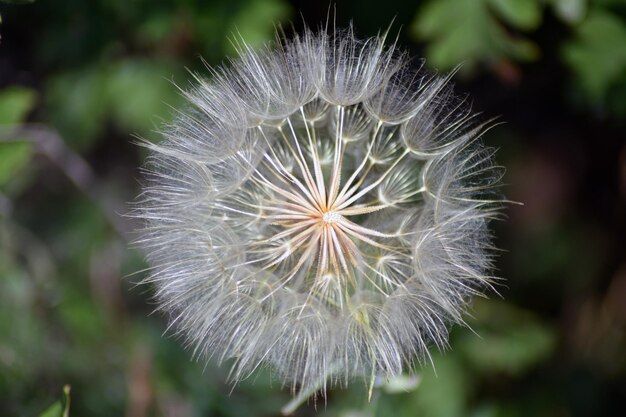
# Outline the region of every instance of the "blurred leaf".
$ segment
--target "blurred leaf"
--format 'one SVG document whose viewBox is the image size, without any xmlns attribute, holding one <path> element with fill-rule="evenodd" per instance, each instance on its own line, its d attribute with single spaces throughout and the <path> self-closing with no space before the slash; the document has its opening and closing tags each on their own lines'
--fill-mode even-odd
<svg viewBox="0 0 626 417">
<path fill-rule="evenodd" d="M 503 372 L 515 375 L 521 373 L 547 357 L 553 350 L 556 342 L 554 332 L 531 313 L 501 302 L 485 301 L 476 302 L 475 315 L 476 323 L 472 324 L 479 336 L 469 332 L 464 334 L 461 341 L 455 344 L 477 370 L 488 373 L 497 372 Z"/>
<path fill-rule="evenodd" d="M 291 14 L 289 5 L 282 0 L 251 0 L 236 14 L 231 22 L 231 28 L 227 33 L 234 33 L 243 38 L 251 47 L 258 47 L 274 37 L 275 25 L 286 19 Z M 228 41 L 226 49 L 234 52 L 232 45 Z"/>
<path fill-rule="evenodd" d="M 29 272 L 20 261 L 18 257 L 28 258 L 30 248 L 23 248 L 16 240 L 15 231 L 7 219 L 0 219 L 0 335 L 0 392 L 6 393 L 35 378 L 37 373 L 42 371 L 45 366 L 42 361 L 46 360 L 42 347 L 46 345 L 47 330 L 38 319 L 35 306 L 37 298 L 35 285 Z M 40 412 L 41 408 L 32 412 Z"/>
<path fill-rule="evenodd" d="M 417 408 L 420 412 L 413 414 L 425 417 L 456 417 L 462 415 L 468 393 L 470 380 L 466 371 L 456 356 L 451 351 L 449 354 L 435 353 L 432 356 L 434 367 L 427 364 L 422 369 L 422 381 L 419 388 L 414 394 Z"/>
<path fill-rule="evenodd" d="M 575 30 L 576 38 L 565 45 L 562 50 L 563 58 L 573 72 L 582 88 L 594 102 L 603 101 L 609 89 L 620 77 L 624 81 L 626 70 L 626 22 L 618 16 L 606 10 L 594 9 L 589 15 Z"/>
<path fill-rule="evenodd" d="M 32 154 L 32 145 L 30 142 L 22 141 L 16 141 L 14 142 L 0 142 L 0 187 L 1 187 L 8 183 L 13 177 L 19 173 L 20 169 L 28 163 Z"/>
<path fill-rule="evenodd" d="M 89 67 L 79 71 L 68 71 L 54 77 L 49 85 L 48 107 L 52 121 L 61 132 L 65 140 L 74 148 L 81 150 L 87 150 L 105 129 L 107 120 L 114 122 L 115 126 L 127 132 L 145 134 L 159 124 L 154 118 L 169 119 L 170 109 L 168 105 L 176 106 L 180 99 L 174 86 L 168 81 L 173 72 L 166 63 L 136 59 L 127 59 L 98 66 Z"/>
<path fill-rule="evenodd" d="M 38 416 L 40 417 L 69 417 L 70 393 L 70 389 L 69 385 L 65 385 L 63 389 L 63 399 L 55 402 L 47 409 Z"/>
<path fill-rule="evenodd" d="M 390 395 L 386 394 L 380 396 L 375 415 L 381 417 L 393 416 L 398 417 L 457 417 L 463 415 L 470 387 L 469 375 L 460 358 L 453 351 L 446 354 L 437 351 L 432 354 L 432 363 L 425 363 L 420 371 L 420 383 L 418 388 L 414 391 Z"/>
<path fill-rule="evenodd" d="M 117 126 L 124 130 L 143 134 L 155 128 L 160 122 L 155 122 L 155 118 L 169 119 L 170 106 L 175 106 L 180 100 L 176 89 L 168 79 L 172 77 L 172 72 L 165 64 L 148 61 L 128 59 L 117 63 L 109 68 L 105 82 L 105 88 L 106 94 L 104 100 Z"/>
<path fill-rule="evenodd" d="M 541 22 L 541 6 L 538 1 L 528 0 L 489 0 L 490 4 L 505 21 L 517 28 L 525 30 L 532 30 L 537 28 Z"/>
<path fill-rule="evenodd" d="M 47 106 L 51 121 L 60 132 L 68 144 L 76 149 L 83 150 L 92 145 L 103 126 L 104 119 L 106 115 L 106 104 L 103 100 L 106 96 L 105 81 L 106 74 L 101 67 L 94 66 L 75 70 L 70 70 L 51 77 L 48 82 L 47 91 Z"/>
<path fill-rule="evenodd" d="M 16 86 L 12 86 L 0 91 L 0 124 L 16 124 L 22 122 L 25 117 L 35 104 L 36 98 L 36 92 L 27 88 Z"/>
<path fill-rule="evenodd" d="M 58 308 L 59 316 L 71 335 L 75 338 L 77 342 L 86 343 L 92 342 L 97 343 L 101 340 L 102 335 L 102 331 L 105 327 L 105 320 L 104 315 L 98 304 L 94 303 L 92 299 L 77 291 L 71 289 L 66 291 L 62 302 Z M 78 359 L 74 358 L 75 362 Z"/>
<path fill-rule="evenodd" d="M 55 402 L 49 408 L 39 415 L 39 417 L 62 417 L 63 411 L 63 407 L 60 400 Z"/>
<path fill-rule="evenodd" d="M 427 50 L 430 64 L 442 70 L 449 70 L 463 62 L 467 63 L 470 69 L 479 63 L 495 63 L 503 59 L 512 58 L 523 61 L 537 59 L 538 50 L 535 44 L 525 39 L 511 36 L 502 26 L 498 18 L 515 28 L 524 30 L 535 29 L 541 21 L 541 10 L 539 0 L 478 0 L 470 1 L 442 0 L 428 2 L 415 18 L 411 28 L 413 34 L 417 39 L 429 42 Z"/>
<path fill-rule="evenodd" d="M 47 225 L 50 229 L 45 232 L 55 238 L 53 244 L 58 256 L 62 258 L 71 275 L 77 277 L 89 268 L 91 256 L 101 247 L 109 236 L 109 227 L 99 208 L 89 201 L 79 196 L 72 199 L 68 198 L 65 202 L 56 205 L 52 204 L 48 207 L 49 213 L 55 216 L 56 220 L 53 225 Z M 76 297 L 85 299 L 84 294 L 75 294 Z M 80 279 L 80 283 L 84 284 L 84 280 Z"/>
<path fill-rule="evenodd" d="M 587 0 L 549 0 L 553 8 L 556 15 L 562 20 L 568 23 L 573 24 L 580 22 L 585 16 L 587 9 Z"/>
<path fill-rule="evenodd" d="M 153 42 L 157 42 L 162 40 L 172 33 L 173 29 L 173 18 L 171 14 L 163 13 L 156 13 L 147 16 L 141 21 L 136 29 L 137 36 L 141 39 Z"/>
</svg>

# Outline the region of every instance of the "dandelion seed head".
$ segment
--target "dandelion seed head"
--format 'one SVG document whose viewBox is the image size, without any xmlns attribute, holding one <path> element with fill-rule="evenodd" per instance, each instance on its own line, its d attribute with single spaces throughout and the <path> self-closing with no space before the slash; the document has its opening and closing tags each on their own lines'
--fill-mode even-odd
<svg viewBox="0 0 626 417">
<path fill-rule="evenodd" d="M 448 325 L 463 322 L 462 315 L 472 296 L 481 294 L 492 284 L 489 221 L 498 215 L 499 198 L 495 190 L 503 172 L 493 164 L 493 152 L 482 145 L 479 137 L 490 125 L 478 122 L 466 103 L 453 95 L 448 76 L 429 75 L 393 45 L 388 47 L 384 35 L 358 41 L 351 28 L 333 33 L 306 31 L 290 40 L 279 38 L 275 44 L 257 51 L 242 43 L 237 44 L 240 56 L 225 67 L 213 69 L 210 81 L 197 75 L 194 86 L 183 92 L 189 103 L 164 130 L 164 141 L 150 146 L 143 190 L 133 215 L 146 221 L 140 240 L 152 269 L 146 281 L 154 284 L 160 310 L 169 315 L 171 332 L 182 337 L 196 356 L 234 361 L 231 376 L 236 382 L 247 377 L 260 366 L 271 366 L 280 380 L 295 390 L 344 384 L 356 377 L 393 376 L 427 359 L 429 346 L 446 347 Z"/>
</svg>

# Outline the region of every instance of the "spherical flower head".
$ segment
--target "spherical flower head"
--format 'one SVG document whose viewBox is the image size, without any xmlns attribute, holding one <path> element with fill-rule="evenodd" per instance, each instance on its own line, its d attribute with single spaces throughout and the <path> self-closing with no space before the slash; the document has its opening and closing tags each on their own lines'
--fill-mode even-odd
<svg viewBox="0 0 626 417">
<path fill-rule="evenodd" d="M 449 324 L 460 323 L 469 299 L 490 286 L 490 235 L 486 224 L 497 215 L 498 197 L 493 191 L 503 172 L 492 164 L 492 153 L 478 139 L 488 125 L 476 122 L 466 103 L 452 94 L 448 77 L 429 76 L 394 46 L 385 47 L 385 35 L 358 41 L 350 29 L 329 33 L 307 31 L 291 40 L 279 38 L 275 45 L 256 52 L 242 43 L 239 57 L 223 68 L 213 69 L 210 81 L 197 76 L 197 83 L 184 93 L 190 103 L 164 131 L 164 142 L 150 147 L 144 188 L 135 215 L 145 220 L 141 243 L 146 251 L 160 309 L 169 315 L 173 332 L 183 337 L 196 355 L 233 361 L 232 378 L 240 381 L 260 366 L 268 365 L 282 382 L 296 390 L 347 383 L 355 377 L 393 376 L 428 358 L 429 346 L 446 347 Z"/>
</svg>

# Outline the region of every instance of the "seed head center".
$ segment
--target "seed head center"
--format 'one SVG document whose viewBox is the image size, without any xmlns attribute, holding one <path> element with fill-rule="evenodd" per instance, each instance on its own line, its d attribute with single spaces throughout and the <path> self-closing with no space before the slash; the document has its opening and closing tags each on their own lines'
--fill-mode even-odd
<svg viewBox="0 0 626 417">
<path fill-rule="evenodd" d="M 330 224 L 338 222 L 341 218 L 340 214 L 334 211 L 330 210 L 330 211 L 325 212 L 322 217 L 323 221 Z"/>
</svg>

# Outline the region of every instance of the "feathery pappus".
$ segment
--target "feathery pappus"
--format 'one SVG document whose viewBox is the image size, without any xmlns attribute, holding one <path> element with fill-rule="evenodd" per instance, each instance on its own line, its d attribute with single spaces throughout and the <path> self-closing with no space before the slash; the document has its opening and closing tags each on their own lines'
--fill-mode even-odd
<svg viewBox="0 0 626 417">
<path fill-rule="evenodd" d="M 353 377 L 373 378 L 394 376 L 427 359 L 429 346 L 446 347 L 449 324 L 464 322 L 462 316 L 472 296 L 482 294 L 494 282 L 490 272 L 493 259 L 488 221 L 498 216 L 501 199 L 496 190 L 504 171 L 493 163 L 493 151 L 482 144 L 480 137 L 493 123 L 480 121 L 466 102 L 451 91 L 450 76 L 431 75 L 394 45 L 387 46 L 385 34 L 359 41 L 351 29 L 308 31 L 289 39 L 279 35 L 276 42 L 258 51 L 241 42 L 238 55 L 227 66 L 211 69 L 211 78 L 197 76 L 192 87 L 183 92 L 189 103 L 163 130 L 164 141 L 147 145 L 151 151 L 145 166 L 145 183 L 133 215 L 146 221 L 139 243 L 145 249 L 152 271 L 146 280 L 155 286 L 159 309 L 168 315 L 172 331 L 183 338 L 196 356 L 234 361 L 231 375 L 234 382 L 245 378 L 260 366 L 269 366 L 293 391 L 347 384 Z"/>
</svg>

